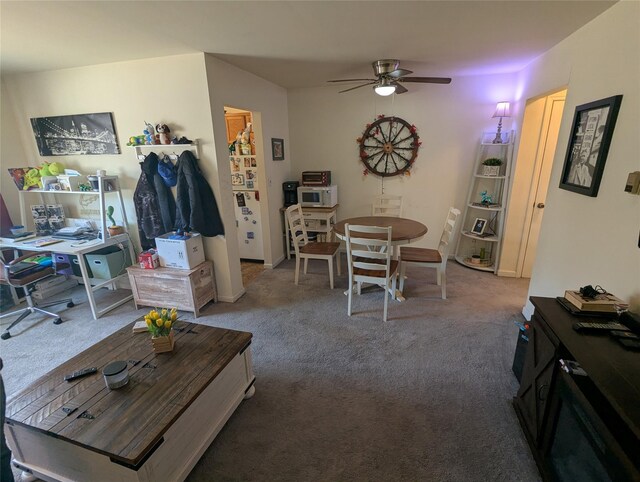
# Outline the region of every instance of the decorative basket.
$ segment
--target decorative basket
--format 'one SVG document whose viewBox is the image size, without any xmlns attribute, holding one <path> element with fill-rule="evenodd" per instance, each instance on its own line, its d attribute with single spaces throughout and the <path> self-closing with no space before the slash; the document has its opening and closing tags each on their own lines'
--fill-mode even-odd
<svg viewBox="0 0 640 482">
<path fill-rule="evenodd" d="M 167 336 L 156 337 L 152 337 L 151 340 L 153 345 L 153 349 L 155 353 L 161 353 L 168 352 L 173 350 L 175 344 L 174 335 L 174 330 L 172 329 Z"/>
</svg>

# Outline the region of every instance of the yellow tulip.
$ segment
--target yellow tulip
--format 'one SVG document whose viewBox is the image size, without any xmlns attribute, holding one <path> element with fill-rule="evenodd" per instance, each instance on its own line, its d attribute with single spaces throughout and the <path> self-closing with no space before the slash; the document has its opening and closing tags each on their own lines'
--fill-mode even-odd
<svg viewBox="0 0 640 482">
<path fill-rule="evenodd" d="M 175 312 L 171 314 L 171 321 L 174 322 L 176 321 L 177 317 L 177 312 L 176 314 Z"/>
<path fill-rule="evenodd" d="M 157 326 L 160 327 L 163 325 L 163 321 L 162 319 L 158 319 L 155 321 Z"/>
<path fill-rule="evenodd" d="M 145 318 L 145 319 L 147 326 L 149 326 L 150 327 L 152 323 L 152 320 L 149 318 Z"/>
<path fill-rule="evenodd" d="M 175 307 L 171 309 L 171 314 L 173 315 L 174 313 L 177 314 L 177 307 L 176 309 Z"/>
<path fill-rule="evenodd" d="M 172 322 L 170 320 L 166 320 L 164 323 L 164 327 L 168 329 L 172 328 L 171 327 Z"/>
<path fill-rule="evenodd" d="M 159 315 L 157 311 L 153 310 L 149 312 L 149 317 L 154 320 L 157 320 L 159 317 Z"/>
<path fill-rule="evenodd" d="M 168 310 L 166 309 L 162 309 L 162 312 L 161 310 L 162 317 L 166 317 L 168 313 Z"/>
</svg>

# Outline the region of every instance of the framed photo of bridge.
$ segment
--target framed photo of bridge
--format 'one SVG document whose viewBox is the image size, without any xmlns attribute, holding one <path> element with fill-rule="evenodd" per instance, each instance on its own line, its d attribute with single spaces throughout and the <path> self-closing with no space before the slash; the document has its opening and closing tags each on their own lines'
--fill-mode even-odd
<svg viewBox="0 0 640 482">
<path fill-rule="evenodd" d="M 83 155 L 94 155 L 121 154 L 111 112 L 72 115 L 32 118 L 31 122 L 39 152 L 41 156 Z"/>
</svg>

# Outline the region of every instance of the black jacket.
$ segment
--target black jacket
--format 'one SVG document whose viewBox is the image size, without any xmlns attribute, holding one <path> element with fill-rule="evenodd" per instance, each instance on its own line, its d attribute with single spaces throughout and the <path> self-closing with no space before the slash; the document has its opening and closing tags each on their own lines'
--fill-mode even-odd
<svg viewBox="0 0 640 482">
<path fill-rule="evenodd" d="M 140 164 L 142 172 L 134 193 L 134 202 L 138 224 L 139 235 L 142 248 L 147 249 L 155 247 L 155 238 L 172 230 L 174 224 L 176 207 L 172 192 L 165 184 L 158 172 L 158 156 L 152 152 Z"/>
<path fill-rule="evenodd" d="M 219 235 L 224 235 L 224 228 L 213 192 L 198 165 L 197 160 L 191 151 L 186 150 L 178 158 L 176 214 L 175 228 L 187 231 L 195 230 L 204 236 L 213 237 Z"/>
</svg>

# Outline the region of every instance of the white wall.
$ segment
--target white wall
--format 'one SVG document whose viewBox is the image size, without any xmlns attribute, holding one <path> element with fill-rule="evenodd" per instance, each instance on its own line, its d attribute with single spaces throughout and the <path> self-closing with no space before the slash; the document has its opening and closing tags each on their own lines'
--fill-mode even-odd
<svg viewBox="0 0 640 482">
<path fill-rule="evenodd" d="M 7 169 L 13 167 L 35 165 L 35 161 L 32 155 L 27 157 L 20 134 L 13 104 L 10 99 L 3 79 L 0 84 L 0 190 L 7 206 L 9 213 L 14 224 L 20 224 L 20 214 L 18 196 L 18 191 L 12 179 L 8 174 Z"/>
<path fill-rule="evenodd" d="M 622 0 L 529 65 L 521 74 L 521 99 L 527 99 L 564 85 L 569 87 L 553 168 L 535 264 L 528 295 L 560 297 L 566 289 L 576 289 L 587 284 L 599 284 L 611 292 L 626 300 L 640 296 L 640 250 L 638 246 L 640 223 L 640 197 L 623 192 L 628 172 L 640 170 L 640 137 L 637 132 L 640 121 L 640 58 L 639 54 L 640 2 Z M 618 94 L 624 95 L 597 198 L 592 198 L 558 188 L 573 117 L 576 106 Z M 527 301 L 525 316 L 530 314 L 533 306 Z M 634 311 L 640 311 L 637 304 Z"/>
<path fill-rule="evenodd" d="M 260 176 L 258 180 L 258 186 L 261 196 L 262 218 L 265 225 L 265 266 L 270 267 L 275 266 L 284 259 L 284 251 L 281 215 L 279 210 L 283 204 L 282 183 L 289 178 L 292 163 L 289 147 L 289 127 L 287 111 L 287 93 L 285 89 L 252 74 L 235 67 L 210 55 L 205 55 L 211 109 L 215 139 L 225 139 L 216 145 L 217 155 L 220 161 L 218 166 L 221 178 L 228 180 L 222 186 L 222 200 L 228 213 L 233 217 L 232 193 L 230 181 L 229 153 L 226 141 L 226 125 L 224 117 L 224 107 L 229 106 L 249 111 L 254 114 L 256 154 L 263 159 L 266 177 Z M 242 293 L 237 247 L 229 245 L 230 262 L 239 266 L 233 278 L 234 296 L 239 297 Z M 272 161 L 271 138 L 284 138 L 285 148 L 285 161 Z"/>
<path fill-rule="evenodd" d="M 87 173 L 93 173 L 99 168 L 106 169 L 108 174 L 120 175 L 132 237 L 138 242 L 136 220 L 132 197 L 141 170 L 132 148 L 126 147 L 129 136 L 142 134 L 145 121 L 168 124 L 173 134 L 199 140 L 201 147 L 200 165 L 215 193 L 216 199 L 220 204 L 220 188 L 211 114 L 208 103 L 209 91 L 206 76 L 204 54 L 195 54 L 157 58 L 5 77 L 7 96 L 3 94 L 3 107 L 8 96 L 16 108 L 16 121 L 27 159 L 36 163 L 46 160 L 60 160 L 68 167 Z M 33 117 L 87 113 L 112 111 L 122 153 L 119 155 L 44 157 L 39 156 L 29 121 Z M 206 257 L 214 261 L 219 298 L 226 301 L 233 298 L 230 270 L 225 237 L 205 238 Z M 9 159 L 5 152 L 6 137 L 15 135 L 3 125 L 2 133 L 3 149 L 2 156 L 3 168 L 24 164 L 24 159 Z M 226 233 L 235 226 L 229 226 L 229 213 L 222 212 Z M 222 144 L 226 146 L 226 136 L 222 135 Z"/>
<path fill-rule="evenodd" d="M 299 179 L 303 170 L 332 170 L 332 184 L 338 184 L 339 207 L 338 219 L 361 215 L 370 215 L 372 197 L 381 192 L 383 182 L 385 193 L 403 195 L 403 214 L 426 224 L 430 232 L 415 245 L 433 247 L 437 245 L 449 207 L 453 205 L 463 210 L 482 131 L 495 131 L 497 120 L 491 118 L 498 101 L 514 99 L 516 75 L 499 75 L 453 78 L 451 85 L 407 84 L 409 92 L 386 98 L 376 95 L 369 86 L 347 93 L 339 94 L 340 86 L 333 86 L 311 89 L 297 89 L 289 91 L 289 108 L 293 170 L 293 179 Z M 363 175 L 364 166 L 359 158 L 356 139 L 361 136 L 367 123 L 373 122 L 378 114 L 397 115 L 417 127 L 422 144 L 410 175 L 382 179 L 371 174 Z M 511 124 L 506 118 L 503 124 L 507 130 Z"/>
</svg>

